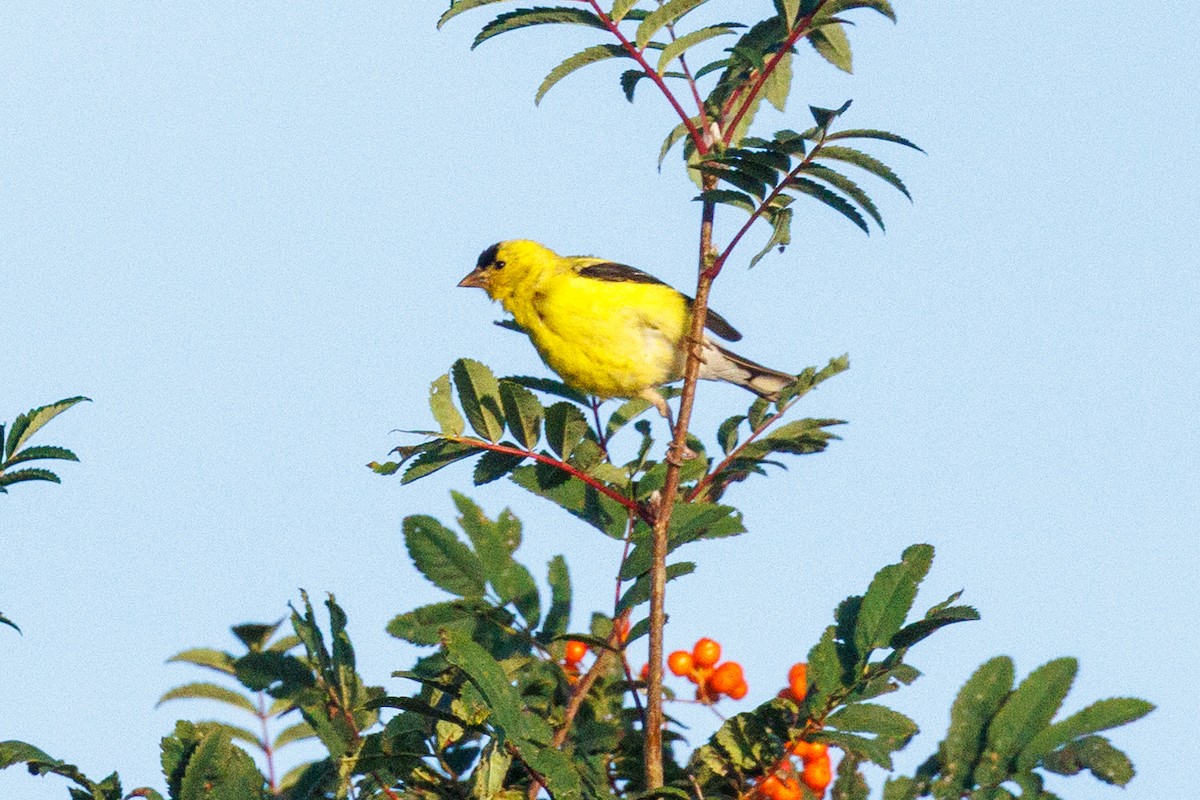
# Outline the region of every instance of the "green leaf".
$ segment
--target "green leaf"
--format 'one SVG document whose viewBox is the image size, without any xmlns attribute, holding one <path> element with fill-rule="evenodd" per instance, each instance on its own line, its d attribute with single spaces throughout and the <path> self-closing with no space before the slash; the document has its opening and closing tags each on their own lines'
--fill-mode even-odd
<svg viewBox="0 0 1200 800">
<path fill-rule="evenodd" d="M 560 554 L 549 561 L 548 580 L 551 590 L 551 604 L 538 637 L 539 641 L 545 643 L 566 632 L 569 624 L 572 593 L 570 577 L 566 561 Z"/>
<path fill-rule="evenodd" d="M 855 648 L 864 658 L 873 650 L 888 646 L 893 636 L 900 630 L 916 596 L 917 588 L 929 570 L 935 549 L 928 545 L 913 545 L 905 550 L 900 563 L 887 566 L 880 570 L 873 579 L 864 597 L 855 628 L 854 637 Z"/>
<path fill-rule="evenodd" d="M 985 747 L 974 775 L 974 780 L 981 786 L 997 786 L 1007 778 L 1018 754 L 1048 725 L 1068 693 L 1077 671 L 1078 665 L 1076 659 L 1067 657 L 1054 660 L 1043 665 L 1029 674 L 1012 693 L 989 725 Z"/>
<path fill-rule="evenodd" d="M 491 451 L 486 451 L 477 463 L 473 476 L 473 481 L 476 486 L 483 485 L 508 475 L 527 458 L 523 455 Z"/>
<path fill-rule="evenodd" d="M 478 453 L 479 449 L 469 443 L 446 440 L 442 439 L 432 443 L 417 455 L 406 470 L 401 480 L 401 484 L 407 484 L 433 473 L 449 465 Z"/>
<path fill-rule="evenodd" d="M 744 415 L 736 415 L 728 418 L 722 422 L 718 428 L 717 435 L 718 440 L 724 454 L 728 455 L 737 446 L 739 439 L 738 431 L 742 422 L 746 421 L 747 417 Z"/>
<path fill-rule="evenodd" d="M 1034 768 L 1043 757 L 1074 739 L 1123 725 L 1139 719 L 1154 710 L 1155 706 L 1147 701 L 1135 698 L 1112 698 L 1099 701 L 1064 719 L 1051 725 L 1035 736 L 1021 752 L 1016 763 L 1016 770 L 1025 771 Z"/>
<path fill-rule="evenodd" d="M 474 630 L 479 619 L 493 610 L 489 604 L 481 600 L 454 600 L 422 606 L 393 618 L 387 626 L 387 632 L 393 636 L 421 646 L 436 645 L 439 641 L 439 631 L 446 628 L 457 628 L 469 631 Z"/>
<path fill-rule="evenodd" d="M 1128 757 L 1102 736 L 1089 736 L 1070 743 L 1046 757 L 1044 763 L 1047 770 L 1064 775 L 1073 775 L 1084 769 L 1088 769 L 1097 778 L 1103 782 L 1124 787 L 1135 775 L 1133 766 Z"/>
<path fill-rule="evenodd" d="M 892 22 L 896 22 L 896 15 L 888 0 L 828 0 L 822 8 L 822 14 L 835 15 L 844 11 L 863 8 L 872 9 L 889 18 Z"/>
<path fill-rule="evenodd" d="M 4 464 L 5 469 L 16 464 L 34 460 L 47 459 L 73 461 L 77 462 L 79 460 L 73 452 L 65 448 L 53 446 L 33 446 L 25 449 L 8 459 Z"/>
<path fill-rule="evenodd" d="M 406 546 L 415 566 L 430 581 L 447 592 L 466 598 L 482 597 L 484 593 L 483 569 L 478 556 L 457 539 L 454 533 L 440 524 L 436 519 L 423 515 L 415 515 L 404 518 L 403 527 Z"/>
<path fill-rule="evenodd" d="M 757 208 L 757 204 L 751 196 L 741 192 L 724 189 L 716 189 L 703 192 L 694 199 L 699 201 L 726 204 L 740 209 L 750 214 L 754 213 Z"/>
<path fill-rule="evenodd" d="M 442 434 L 453 437 L 460 436 L 464 430 L 464 419 L 454 404 L 451 394 L 451 387 L 450 376 L 446 373 L 431 383 L 429 403 L 433 415 L 440 428 Z"/>
<path fill-rule="evenodd" d="M 885 226 L 878 208 L 866 193 L 852 180 L 838 172 L 820 164 L 810 163 L 801 168 L 804 172 L 830 184 L 853 200 L 874 219 L 881 229 L 885 230 Z"/>
<path fill-rule="evenodd" d="M 266 781 L 245 752 L 231 743 L 228 731 L 209 728 L 189 754 L 179 787 L 178 800 L 219 800 L 223 798 L 254 798 L 263 796 Z"/>
<path fill-rule="evenodd" d="M 535 96 L 535 105 L 539 104 L 549 90 L 566 76 L 583 67 L 606 59 L 623 57 L 628 58 L 629 54 L 621 45 L 607 44 L 601 44 L 589 47 L 567 58 L 557 66 L 548 74 L 539 87 Z"/>
<path fill-rule="evenodd" d="M 775 68 L 768 76 L 762 87 L 762 94 L 769 103 L 781 112 L 785 111 L 787 99 L 790 94 L 793 74 L 791 53 L 785 53 L 778 62 Z"/>
<path fill-rule="evenodd" d="M 624 71 L 619 79 L 621 88 L 628 101 L 632 103 L 634 99 L 635 90 L 638 83 L 642 78 L 648 77 L 645 71 L 638 69 Z"/>
<path fill-rule="evenodd" d="M 889 644 L 891 648 L 899 650 L 910 647 L 944 626 L 964 621 L 975 621 L 981 618 L 977 610 L 969 606 L 952 606 L 931 613 L 924 619 L 908 625 L 901 629 L 892 639 Z"/>
<path fill-rule="evenodd" d="M 843 139 L 862 138 L 873 139 L 897 143 L 924 153 L 923 149 L 904 137 L 886 131 L 871 129 L 845 129 L 834 133 L 827 134 L 825 138 L 827 141 Z"/>
<path fill-rule="evenodd" d="M 509 737 L 527 740 L 540 745 L 548 745 L 552 735 L 551 727 L 539 716 L 526 713 L 520 698 L 500 663 L 484 648 L 472 640 L 466 632 L 446 630 L 442 637 L 446 657 L 449 662 L 463 671 L 479 692 L 489 711 L 488 722 L 503 739 Z"/>
<path fill-rule="evenodd" d="M 635 36 L 635 42 L 638 48 L 644 50 L 652 39 L 663 27 L 674 24 L 686 14 L 703 4 L 707 0 L 669 0 L 649 13 L 638 27 Z"/>
<path fill-rule="evenodd" d="M 477 361 L 470 359 L 460 359 L 452 366 L 451 371 L 463 410 L 471 426 L 479 436 L 493 442 L 499 441 L 504 431 L 504 416 L 501 406 L 498 382 L 489 368 Z"/>
<path fill-rule="evenodd" d="M 80 402 L 90 401 L 89 397 L 77 396 L 33 409 L 26 413 L 18 416 L 14 421 L 8 433 L 5 451 L 9 459 L 21 449 L 33 434 L 55 417 Z"/>
<path fill-rule="evenodd" d="M 644 603 L 649 602 L 651 594 L 651 575 L 647 572 L 638 577 L 630 587 L 622 596 L 616 607 L 616 611 L 618 614 Z M 693 573 L 696 565 L 692 562 L 680 562 L 666 566 L 666 580 L 670 581 L 676 578 Z"/>
<path fill-rule="evenodd" d="M 885 706 L 869 703 L 854 703 L 842 707 L 827 718 L 827 724 L 844 731 L 873 733 L 884 737 L 907 741 L 919 731 L 916 723 L 903 714 Z"/>
<path fill-rule="evenodd" d="M 475 38 L 472 49 L 488 39 L 503 33 L 521 28 L 535 25 L 564 23 L 577 24 L 605 30 L 606 26 L 600 18 L 592 12 L 581 8 L 557 7 L 535 7 L 502 13 L 486 25 Z"/>
<path fill-rule="evenodd" d="M 699 44 L 717 37 L 732 34 L 735 27 L 729 24 L 720 24 L 705 27 L 682 36 L 671 42 L 662 50 L 656 69 L 659 75 L 663 75 L 671 62 L 683 55 L 691 48 Z"/>
<path fill-rule="evenodd" d="M 812 689 L 806 699 L 810 701 L 810 706 L 815 708 L 842 689 L 844 684 L 842 666 L 835 641 L 836 630 L 835 626 L 828 626 L 817 643 L 810 649 L 807 659 L 807 679 Z"/>
<path fill-rule="evenodd" d="M 21 630 L 17 624 L 5 616 L 4 614 L 0 613 L 0 625 L 4 625 L 10 627 L 15 630 L 20 634 Z"/>
<path fill-rule="evenodd" d="M 816 182 L 802 177 L 794 177 L 788 181 L 787 187 L 796 191 L 813 197 L 846 217 L 869 235 L 870 229 L 865 219 L 852 204 L 839 194 Z"/>
<path fill-rule="evenodd" d="M 749 267 L 753 267 L 773 249 L 777 247 L 781 253 L 791 242 L 791 224 L 794 212 L 789 208 L 784 208 L 775 213 L 771 220 L 772 228 L 772 233 L 766 245 L 750 260 Z"/>
<path fill-rule="evenodd" d="M 819 735 L 820 740 L 836 745 L 857 758 L 865 758 L 889 771 L 893 769 L 891 754 L 895 747 L 893 742 L 885 737 L 870 738 L 843 731 L 832 731 L 826 730 Z"/>
<path fill-rule="evenodd" d="M 275 738 L 272 744 L 273 749 L 277 750 L 289 744 L 308 739 L 315 738 L 316 734 L 312 726 L 307 723 L 302 721 L 294 724 L 281 731 Z"/>
<path fill-rule="evenodd" d="M 590 431 L 589 423 L 581 410 L 576 406 L 566 402 L 552 404 L 545 412 L 545 436 L 548 444 L 555 453 L 564 460 L 568 459 L 574 450 Z"/>
<path fill-rule="evenodd" d="M 499 390 L 505 417 L 509 430 L 521 445 L 528 449 L 535 447 L 540 439 L 544 410 L 542 405 L 534 394 L 523 386 L 509 379 L 499 381 Z"/>
<path fill-rule="evenodd" d="M 838 23 L 828 23 L 811 31 L 807 36 L 808 40 L 821 56 L 836 67 L 848 73 L 853 73 L 851 48 L 843 26 Z"/>
<path fill-rule="evenodd" d="M 569 477 L 562 471 L 540 464 L 518 467 L 510 476 L 514 483 L 555 503 L 565 510 L 615 539 L 623 539 L 628 515 L 626 507 L 578 479 Z"/>
<path fill-rule="evenodd" d="M 188 663 L 233 676 L 234 672 L 233 664 L 235 659 L 231 654 L 210 648 L 193 648 L 179 653 L 167 659 L 167 663 L 179 662 Z"/>
<path fill-rule="evenodd" d="M 817 141 L 821 139 L 831 123 L 847 111 L 853 102 L 849 100 L 837 109 L 829 109 L 810 105 L 810 111 L 818 128 L 806 132 L 801 136 Z"/>
<path fill-rule="evenodd" d="M 816 156 L 819 159 L 831 159 L 849 163 L 867 171 L 879 177 L 900 191 L 911 200 L 911 195 L 901 180 L 887 165 L 875 158 L 856 149 L 840 146 L 825 145 L 821 147 Z"/>
<path fill-rule="evenodd" d="M 639 0 L 614 0 L 613 6 L 608 16 L 615 23 L 619 23 L 634 6 L 636 6 Z"/>
<path fill-rule="evenodd" d="M 214 684 L 206 682 L 195 682 L 176 687 L 163 694 L 156 703 L 156 707 L 170 700 L 187 699 L 205 699 L 220 702 L 240 709 L 252 714 L 257 714 L 257 709 L 254 703 L 244 695 L 236 691 Z"/>
<path fill-rule="evenodd" d="M 450 19 L 466 11 L 479 7 L 497 2 L 502 2 L 507 0 L 452 0 L 451 6 L 440 18 L 437 24 L 438 30 Z"/>
<path fill-rule="evenodd" d="M 674 127 L 663 141 L 658 158 L 658 168 L 660 172 L 665 158 L 670 151 L 677 142 L 688 137 L 690 132 L 686 123 L 682 122 Z M 690 120 L 695 125 L 699 123 L 697 119 Z"/>
<path fill-rule="evenodd" d="M 4 769 L 19 763 L 39 762 L 52 763 L 61 763 L 38 748 L 25 742 L 14 740 L 0 741 L 0 769 Z"/>
<path fill-rule="evenodd" d="M 0 474 L 0 487 L 6 486 L 22 482 L 37 481 L 45 481 L 55 483 L 62 483 L 57 475 L 49 470 L 38 468 L 28 468 Z"/>
<path fill-rule="evenodd" d="M 527 376 L 511 376 L 504 379 L 530 389 L 566 399 L 581 405 L 589 404 L 589 398 L 584 394 L 572 389 L 560 381 L 552 379 Z"/>
<path fill-rule="evenodd" d="M 935 798 L 959 798 L 972 785 L 971 777 L 984 745 L 984 737 L 988 726 L 1012 690 L 1014 675 L 1012 660 L 1004 655 L 987 661 L 977 669 L 960 690 L 952 706 L 949 730 L 938 751 L 941 773 L 932 788 Z"/>
</svg>

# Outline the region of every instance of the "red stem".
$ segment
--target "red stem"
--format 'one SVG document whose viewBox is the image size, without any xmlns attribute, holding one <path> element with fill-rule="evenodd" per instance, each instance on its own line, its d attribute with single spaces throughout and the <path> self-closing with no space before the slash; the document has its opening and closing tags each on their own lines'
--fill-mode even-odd
<svg viewBox="0 0 1200 800">
<path fill-rule="evenodd" d="M 825 0 L 821 0 L 813 11 L 806 16 L 798 20 L 796 25 L 780 48 L 772 57 L 760 74 L 735 117 L 723 132 L 723 137 L 726 144 L 730 143 L 733 133 L 744 116 L 752 105 L 768 79 L 784 56 L 790 51 L 797 41 L 806 31 L 812 20 L 825 4 Z"/>
<path fill-rule="evenodd" d="M 635 501 L 621 494 L 564 461 L 530 450 L 525 450 L 471 438 L 446 436 L 446 440 L 465 444 L 481 449 L 517 456 L 527 457 L 554 467 L 580 480 L 610 498 L 619 503 L 629 511 L 650 524 L 651 520 L 646 516 Z"/>
<path fill-rule="evenodd" d="M 639 65 L 645 73 L 658 87 L 685 125 L 699 153 L 706 154 L 709 149 L 704 136 L 680 104 L 663 79 L 651 65 L 644 58 L 641 51 L 621 32 L 618 26 L 601 8 L 596 0 L 586 0 L 606 27 L 618 40 L 622 46 Z"/>
</svg>

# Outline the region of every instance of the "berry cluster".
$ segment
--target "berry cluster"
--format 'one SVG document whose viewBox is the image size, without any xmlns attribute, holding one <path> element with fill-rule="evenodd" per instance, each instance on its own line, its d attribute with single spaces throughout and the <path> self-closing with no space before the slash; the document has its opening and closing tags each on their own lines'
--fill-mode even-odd
<svg viewBox="0 0 1200 800">
<path fill-rule="evenodd" d="M 697 685 L 696 700 L 706 704 L 715 703 L 723 693 L 736 701 L 742 699 L 749 692 L 742 667 L 738 662 L 730 661 L 719 664 L 721 648 L 717 642 L 708 638 L 702 638 L 695 643 L 692 652 L 681 650 L 672 652 L 668 657 L 667 666 L 674 675 L 687 678 Z"/>
<path fill-rule="evenodd" d="M 822 798 L 832 779 L 832 768 L 826 744 L 798 739 L 788 746 L 788 755 L 779 763 L 774 771 L 759 782 L 757 789 L 760 795 L 767 800 L 801 800 L 803 793 L 800 787 L 801 781 L 818 798 Z M 799 703 L 803 701 L 807 693 L 807 668 L 805 663 L 796 663 L 790 669 L 788 675 L 788 687 L 780 691 L 778 696 Z M 802 765 L 797 776 L 797 769 L 791 760 L 793 756 L 800 759 Z"/>
</svg>

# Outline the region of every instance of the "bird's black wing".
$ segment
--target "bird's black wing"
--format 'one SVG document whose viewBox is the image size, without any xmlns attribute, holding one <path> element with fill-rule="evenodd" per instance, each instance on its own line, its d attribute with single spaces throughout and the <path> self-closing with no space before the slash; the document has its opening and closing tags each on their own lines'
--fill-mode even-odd
<svg viewBox="0 0 1200 800">
<path fill-rule="evenodd" d="M 669 285 L 656 277 L 638 269 L 627 265 L 613 262 L 602 262 L 582 267 L 577 271 L 580 276 L 606 281 Z M 706 319 L 706 327 L 719 337 L 728 341 L 738 341 L 743 337 L 730 323 L 714 311 L 709 308 Z M 684 295 L 690 305 L 694 300 L 690 297 Z"/>
</svg>

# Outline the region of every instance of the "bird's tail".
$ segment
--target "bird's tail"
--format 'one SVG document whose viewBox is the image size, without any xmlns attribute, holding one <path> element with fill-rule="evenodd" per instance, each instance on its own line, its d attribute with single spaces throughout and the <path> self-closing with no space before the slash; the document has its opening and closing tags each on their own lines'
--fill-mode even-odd
<svg viewBox="0 0 1200 800">
<path fill-rule="evenodd" d="M 795 382 L 797 376 L 769 368 L 738 355 L 706 339 L 703 349 L 699 377 L 703 379 L 724 381 L 741 386 L 768 400 L 775 401 L 783 388 Z"/>
</svg>

